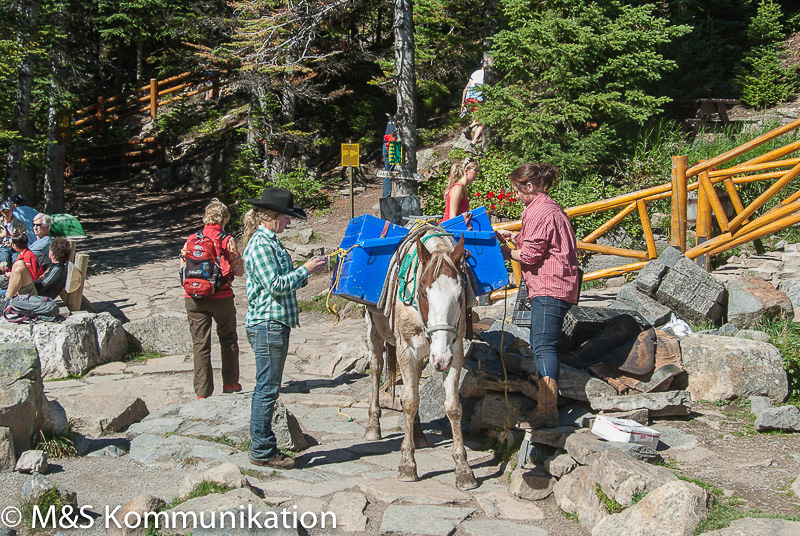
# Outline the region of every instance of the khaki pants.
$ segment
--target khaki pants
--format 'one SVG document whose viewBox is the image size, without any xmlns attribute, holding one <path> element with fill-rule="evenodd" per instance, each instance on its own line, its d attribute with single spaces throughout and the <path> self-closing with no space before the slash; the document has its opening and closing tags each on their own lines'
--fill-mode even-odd
<svg viewBox="0 0 800 536">
<path fill-rule="evenodd" d="M 210 397 L 214 390 L 213 371 L 211 360 L 211 329 L 212 319 L 217 323 L 217 334 L 220 342 L 221 350 L 222 379 L 224 384 L 233 384 L 239 382 L 239 353 L 238 338 L 236 330 L 236 311 L 233 297 L 226 298 L 211 298 L 199 299 L 185 298 L 185 304 L 193 343 L 194 365 L 194 389 L 197 396 L 202 397 Z"/>
</svg>

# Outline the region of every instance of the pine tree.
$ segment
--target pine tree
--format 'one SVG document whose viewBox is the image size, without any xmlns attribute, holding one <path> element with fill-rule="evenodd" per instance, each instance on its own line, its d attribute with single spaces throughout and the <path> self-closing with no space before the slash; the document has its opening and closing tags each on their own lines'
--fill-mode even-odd
<svg viewBox="0 0 800 536">
<path fill-rule="evenodd" d="M 783 27 L 781 21 L 781 7 L 772 0 L 761 0 L 756 15 L 752 18 L 747 34 L 752 47 L 745 55 L 742 61 L 742 71 L 737 78 L 741 91 L 741 101 L 750 106 L 762 108 L 774 105 L 786 100 L 796 91 L 798 83 L 796 67 L 787 68 L 783 66 L 782 55 L 785 51 Z"/>
</svg>

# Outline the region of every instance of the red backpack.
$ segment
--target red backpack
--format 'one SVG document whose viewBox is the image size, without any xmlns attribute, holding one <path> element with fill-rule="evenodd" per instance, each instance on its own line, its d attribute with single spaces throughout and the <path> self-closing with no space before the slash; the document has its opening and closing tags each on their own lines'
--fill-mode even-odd
<svg viewBox="0 0 800 536">
<path fill-rule="evenodd" d="M 183 265 L 180 272 L 181 282 L 187 295 L 193 298 L 212 297 L 226 281 L 227 277 L 223 273 L 220 262 L 222 253 L 229 238 L 224 232 L 220 234 L 218 244 L 211 237 L 205 236 L 201 230 L 188 238 L 184 248 Z"/>
</svg>

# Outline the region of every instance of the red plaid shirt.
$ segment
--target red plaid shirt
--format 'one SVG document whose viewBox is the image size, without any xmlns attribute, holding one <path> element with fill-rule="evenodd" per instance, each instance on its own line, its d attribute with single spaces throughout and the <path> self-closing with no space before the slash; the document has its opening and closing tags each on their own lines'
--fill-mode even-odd
<svg viewBox="0 0 800 536">
<path fill-rule="evenodd" d="M 526 207 L 521 216 L 521 230 L 515 241 L 520 251 L 522 272 L 530 297 L 547 296 L 559 299 L 573 304 L 577 303 L 579 288 L 576 238 L 566 213 L 555 201 L 545 194 L 540 194 Z"/>
</svg>

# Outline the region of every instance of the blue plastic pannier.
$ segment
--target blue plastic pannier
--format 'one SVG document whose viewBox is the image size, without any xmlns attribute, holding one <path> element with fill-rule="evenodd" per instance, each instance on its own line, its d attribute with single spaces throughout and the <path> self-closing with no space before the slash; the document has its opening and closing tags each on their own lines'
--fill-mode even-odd
<svg viewBox="0 0 800 536">
<path fill-rule="evenodd" d="M 471 211 L 472 215 L 471 224 L 472 230 L 468 230 L 463 214 L 443 222 L 441 226 L 450 233 L 457 241 L 463 234 L 465 241 L 465 249 L 469 252 L 467 263 L 471 269 L 477 286 L 476 295 L 482 295 L 508 285 L 509 278 L 496 236 L 485 207 L 479 207 Z"/>
<path fill-rule="evenodd" d="M 339 248 L 346 250 L 354 246 L 343 260 L 339 260 L 342 264 L 338 281 L 333 282 L 334 286 L 332 293 L 360 303 L 375 305 L 379 302 L 390 262 L 392 256 L 409 231 L 402 227 L 369 215 L 365 215 L 351 219 Z"/>
</svg>

